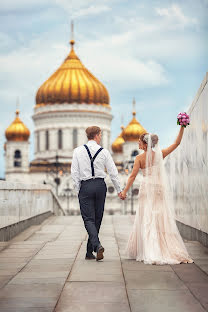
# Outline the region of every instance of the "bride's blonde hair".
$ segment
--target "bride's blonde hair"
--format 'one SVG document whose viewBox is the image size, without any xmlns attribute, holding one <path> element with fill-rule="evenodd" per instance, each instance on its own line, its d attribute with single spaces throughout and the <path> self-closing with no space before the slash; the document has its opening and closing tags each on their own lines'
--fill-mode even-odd
<svg viewBox="0 0 208 312">
<path fill-rule="evenodd" d="M 157 134 L 145 133 L 140 136 L 140 140 L 145 144 L 148 145 L 148 137 L 150 134 L 151 140 L 151 147 L 154 148 L 157 143 L 158 143 L 159 139 Z"/>
</svg>

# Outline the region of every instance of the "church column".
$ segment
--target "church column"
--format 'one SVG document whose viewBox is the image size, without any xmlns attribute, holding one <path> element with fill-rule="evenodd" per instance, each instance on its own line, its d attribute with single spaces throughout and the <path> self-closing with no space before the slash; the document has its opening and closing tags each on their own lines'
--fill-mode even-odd
<svg viewBox="0 0 208 312">
<path fill-rule="evenodd" d="M 110 145 L 111 141 L 110 143 L 111 135 L 111 133 L 108 129 L 107 131 L 107 140 L 108 144 L 107 142 L 108 146 L 107 144 L 107 149 L 110 150 L 110 147 L 111 143 Z"/>
<path fill-rule="evenodd" d="M 22 154 L 22 170 L 24 171 L 28 171 L 29 169 L 29 142 L 24 142 L 23 141 L 21 150 Z"/>
<path fill-rule="evenodd" d="M 85 130 L 84 128 L 80 128 L 76 130 L 78 130 L 78 146 L 85 144 L 87 140 L 86 141 Z"/>
<path fill-rule="evenodd" d="M 69 130 L 68 138 L 67 138 L 69 146 L 69 150 L 71 150 L 72 152 L 73 148 L 73 128 L 69 128 L 68 130 Z"/>
<path fill-rule="evenodd" d="M 54 151 L 58 150 L 58 129 L 50 129 L 49 132 L 49 150 L 56 150 Z"/>
<path fill-rule="evenodd" d="M 108 149 L 108 137 L 107 130 L 103 130 L 102 135 L 102 145 L 103 143 L 102 147 Z"/>
<path fill-rule="evenodd" d="M 35 152 L 34 150 L 35 154 L 37 154 L 38 150 L 37 145 L 37 137 L 38 135 L 36 130 L 34 133 L 34 148 Z"/>
<path fill-rule="evenodd" d="M 72 144 L 73 146 L 72 139 L 72 129 L 70 128 L 66 128 L 62 130 L 63 132 L 63 139 L 62 141 L 63 145 L 63 149 L 68 151 L 72 149 Z"/>
<path fill-rule="evenodd" d="M 41 130 L 39 131 L 40 139 L 40 152 L 46 151 L 45 150 L 45 130 Z"/>
<path fill-rule="evenodd" d="M 5 158 L 5 164 L 6 172 L 13 168 L 13 157 L 14 151 L 13 151 L 11 142 L 6 142 Z"/>
</svg>

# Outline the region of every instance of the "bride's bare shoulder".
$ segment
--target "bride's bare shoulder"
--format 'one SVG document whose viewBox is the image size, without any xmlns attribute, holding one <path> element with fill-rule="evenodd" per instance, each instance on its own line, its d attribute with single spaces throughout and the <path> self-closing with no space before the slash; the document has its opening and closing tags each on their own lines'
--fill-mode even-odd
<svg viewBox="0 0 208 312">
<path fill-rule="evenodd" d="M 144 153 L 137 155 L 135 161 L 138 163 L 136 164 L 140 164 L 139 165 L 142 169 L 145 163 L 145 157 Z"/>
<path fill-rule="evenodd" d="M 142 156 L 140 153 L 139 155 L 137 155 L 135 159 L 138 161 L 142 159 L 141 155 Z"/>
<path fill-rule="evenodd" d="M 143 153 L 138 155 L 137 154 L 136 159 L 144 159 L 145 157 L 145 153 Z"/>
</svg>

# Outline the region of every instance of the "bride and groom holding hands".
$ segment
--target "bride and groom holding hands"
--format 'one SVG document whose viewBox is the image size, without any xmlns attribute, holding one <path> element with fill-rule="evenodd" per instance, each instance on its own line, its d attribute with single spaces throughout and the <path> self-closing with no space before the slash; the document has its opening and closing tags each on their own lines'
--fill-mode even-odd
<svg viewBox="0 0 208 312">
<path fill-rule="evenodd" d="M 124 200 L 129 189 L 133 183 L 140 169 L 143 175 L 138 198 L 138 204 L 134 221 L 132 228 L 126 247 L 125 254 L 128 259 L 134 259 L 137 261 L 142 261 L 146 264 L 159 264 L 157 265 L 167 264 L 192 263 L 194 261 L 189 256 L 176 224 L 174 214 L 173 200 L 171 197 L 168 185 L 168 181 L 164 165 L 163 159 L 177 148 L 181 141 L 185 127 L 181 126 L 179 133 L 175 142 L 166 149 L 161 150 L 159 146 L 159 140 L 157 135 L 148 133 L 141 135 L 138 142 L 139 148 L 145 152 L 136 156 L 133 169 L 123 190 L 121 188 L 117 169 L 109 151 L 100 146 L 102 131 L 98 126 L 87 127 L 86 132 L 88 142 L 74 150 L 71 168 L 71 173 L 75 188 L 77 190 L 81 213 L 88 236 L 87 249 L 85 259 L 88 260 L 95 259 L 98 261 L 104 258 L 104 249 L 99 239 L 99 232 L 103 216 L 107 188 L 104 180 L 106 176 L 106 169 L 114 185 L 119 197 Z M 95 252 L 96 256 L 92 253 Z"/>
</svg>

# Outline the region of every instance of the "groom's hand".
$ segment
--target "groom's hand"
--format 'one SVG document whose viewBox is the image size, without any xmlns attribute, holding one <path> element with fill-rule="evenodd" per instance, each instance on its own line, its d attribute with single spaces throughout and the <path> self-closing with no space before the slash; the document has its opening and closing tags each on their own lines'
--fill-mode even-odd
<svg viewBox="0 0 208 312">
<path fill-rule="evenodd" d="M 127 196 L 124 190 L 123 192 L 122 190 L 121 195 L 122 199 L 125 200 Z"/>
<path fill-rule="evenodd" d="M 119 192 L 121 193 L 118 193 L 118 197 L 123 200 L 126 198 L 126 195 L 124 196 L 123 192 Z"/>
</svg>

